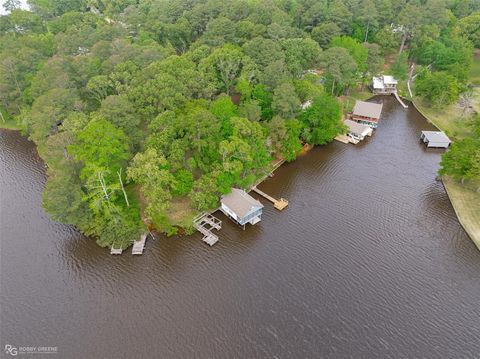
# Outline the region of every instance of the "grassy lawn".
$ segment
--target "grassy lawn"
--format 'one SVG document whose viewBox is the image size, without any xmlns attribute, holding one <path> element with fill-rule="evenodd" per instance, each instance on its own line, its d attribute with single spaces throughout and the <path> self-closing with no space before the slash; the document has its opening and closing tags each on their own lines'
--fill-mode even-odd
<svg viewBox="0 0 480 359">
<path fill-rule="evenodd" d="M 459 220 L 466 231 L 479 249 L 480 251 L 480 193 L 476 190 L 480 187 L 480 183 L 470 183 L 462 184 L 453 180 L 453 179 L 446 177 L 442 179 L 456 213 Z"/>
<path fill-rule="evenodd" d="M 173 226 L 177 226 L 181 227 L 186 228 L 192 227 L 193 218 L 200 213 L 191 207 L 191 202 L 190 198 L 186 197 L 177 197 L 172 199 L 168 213 L 168 218 L 170 222 Z"/>
<path fill-rule="evenodd" d="M 471 116 L 462 116 L 462 110 L 458 104 L 459 103 L 452 104 L 442 109 L 438 109 L 431 107 L 423 100 L 419 98 L 415 98 L 415 103 L 418 109 L 427 117 L 429 121 L 442 130 L 446 132 L 447 135 L 453 139 L 460 139 L 469 135 L 470 131 L 469 125 L 471 122 Z"/>
</svg>

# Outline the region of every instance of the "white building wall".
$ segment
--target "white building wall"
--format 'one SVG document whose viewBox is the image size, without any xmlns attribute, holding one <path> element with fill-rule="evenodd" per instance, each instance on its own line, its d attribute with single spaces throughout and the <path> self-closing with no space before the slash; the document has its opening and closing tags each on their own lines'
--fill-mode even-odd
<svg viewBox="0 0 480 359">
<path fill-rule="evenodd" d="M 221 207 L 224 212 L 225 212 L 238 222 L 239 220 L 236 214 L 228 207 L 224 204 L 222 202 Z"/>
</svg>

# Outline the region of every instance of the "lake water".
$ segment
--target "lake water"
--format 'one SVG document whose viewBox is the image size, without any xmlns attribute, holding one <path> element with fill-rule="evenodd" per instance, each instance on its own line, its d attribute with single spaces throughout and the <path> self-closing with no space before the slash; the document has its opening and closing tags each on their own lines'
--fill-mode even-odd
<svg viewBox="0 0 480 359">
<path fill-rule="evenodd" d="M 224 217 L 219 241 L 213 248 L 204 244 L 199 234 L 182 238 L 161 238 L 147 243 L 144 255 L 133 257 L 129 251 L 115 258 L 69 226 L 52 222 L 41 207 L 41 194 L 45 181 L 45 170 L 33 144 L 13 131 L 0 131 L 1 245 L 1 346 L 58 346 L 58 358 L 447 358 L 480 358 L 480 254 L 461 227 L 441 183 L 435 180 L 442 150 L 426 150 L 419 140 L 420 130 L 432 128 L 414 108 L 404 110 L 391 97 L 373 99 L 384 103 L 383 118 L 373 137 L 356 146 L 336 142 L 316 148 L 292 163 L 283 166 L 259 187 L 270 195 L 289 199 L 289 208 L 279 213 L 266 201 L 262 222 L 244 231 Z"/>
</svg>

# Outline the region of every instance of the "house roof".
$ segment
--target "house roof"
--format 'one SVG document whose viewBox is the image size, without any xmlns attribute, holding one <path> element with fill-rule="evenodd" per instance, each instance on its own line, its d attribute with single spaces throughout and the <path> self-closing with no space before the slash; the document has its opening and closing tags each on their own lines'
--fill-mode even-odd
<svg viewBox="0 0 480 359">
<path fill-rule="evenodd" d="M 373 88 L 376 89 L 383 90 L 385 87 L 385 85 L 395 85 L 399 82 L 392 76 L 388 75 L 383 75 L 385 76 L 377 77 L 373 77 Z"/>
<path fill-rule="evenodd" d="M 370 132 L 373 130 L 367 125 L 361 124 L 354 121 L 348 119 L 344 121 L 344 124 L 348 127 L 350 132 L 364 136 L 365 136 Z"/>
<path fill-rule="evenodd" d="M 376 89 L 384 89 L 384 83 L 382 78 L 380 77 L 373 77 L 373 88 Z"/>
<path fill-rule="evenodd" d="M 445 143 L 443 142 L 451 143 L 451 141 L 447 135 L 442 131 L 422 131 L 422 133 L 429 142 L 440 142 Z"/>
<path fill-rule="evenodd" d="M 383 105 L 374 103 L 361 101 L 357 100 L 353 109 L 353 115 L 356 115 L 364 117 L 368 117 L 372 118 L 379 119 L 381 115 Z"/>
<path fill-rule="evenodd" d="M 234 212 L 241 218 L 248 214 L 254 207 L 263 208 L 263 204 L 248 194 L 244 191 L 236 188 L 232 188 L 232 192 L 226 195 L 222 196 L 221 203 L 225 205 Z"/>
<path fill-rule="evenodd" d="M 384 77 L 383 75 L 383 83 L 386 84 L 397 84 L 398 82 L 394 77 L 389 75 L 385 75 Z"/>
</svg>

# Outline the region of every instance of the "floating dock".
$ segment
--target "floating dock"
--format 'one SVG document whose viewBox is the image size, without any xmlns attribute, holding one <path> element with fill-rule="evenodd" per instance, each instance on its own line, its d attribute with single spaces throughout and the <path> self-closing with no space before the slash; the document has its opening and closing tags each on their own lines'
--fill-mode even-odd
<svg viewBox="0 0 480 359">
<path fill-rule="evenodd" d="M 146 240 L 147 235 L 146 234 L 142 234 L 140 240 L 138 241 L 134 241 L 133 243 L 132 254 L 135 255 L 139 255 L 143 254 L 143 252 Z"/>
<path fill-rule="evenodd" d="M 343 135 L 337 135 L 334 139 L 338 141 L 346 144 L 351 143 L 355 144 L 359 143 L 359 140 L 356 140 L 350 137 L 351 136 Z"/>
<path fill-rule="evenodd" d="M 204 213 L 198 216 L 193 220 L 194 226 L 198 231 L 204 235 L 202 239 L 204 242 L 212 246 L 219 240 L 218 236 L 212 233 L 213 228 L 217 231 L 221 229 L 221 221 L 212 215 L 208 213 Z"/>
<path fill-rule="evenodd" d="M 123 251 L 123 249 L 121 248 L 114 248 L 112 245 L 110 253 L 112 255 L 121 255 Z"/>
<path fill-rule="evenodd" d="M 256 187 L 253 187 L 252 190 L 263 197 L 268 200 L 274 204 L 274 208 L 280 211 L 287 207 L 288 206 L 288 202 L 286 199 L 282 198 L 281 198 L 278 200 L 274 198 L 260 190 Z"/>
</svg>

